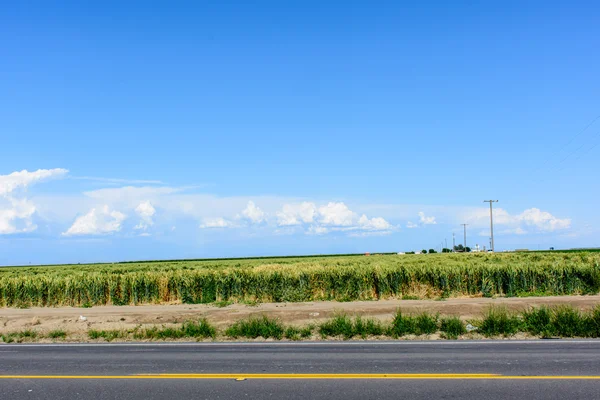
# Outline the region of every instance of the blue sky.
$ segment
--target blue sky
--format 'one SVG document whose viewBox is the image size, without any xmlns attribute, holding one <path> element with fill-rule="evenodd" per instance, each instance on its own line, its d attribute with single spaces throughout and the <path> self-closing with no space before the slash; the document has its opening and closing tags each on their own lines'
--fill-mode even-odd
<svg viewBox="0 0 600 400">
<path fill-rule="evenodd" d="M 489 232 L 486 199 L 498 199 L 496 249 L 597 246 L 600 220 L 597 210 L 600 130 L 600 80 L 596 74 L 600 67 L 600 7 L 594 2 L 541 1 L 473 2 L 308 2 L 106 2 L 95 4 L 76 2 L 16 2 L 3 6 L 0 21 L 0 265 L 145 259 L 418 250 L 462 238 L 461 222 L 469 223 L 469 244 L 487 245 Z"/>
</svg>

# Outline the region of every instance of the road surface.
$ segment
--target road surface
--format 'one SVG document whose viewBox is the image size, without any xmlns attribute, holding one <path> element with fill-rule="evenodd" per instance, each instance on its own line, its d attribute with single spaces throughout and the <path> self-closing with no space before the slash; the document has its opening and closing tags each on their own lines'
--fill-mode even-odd
<svg viewBox="0 0 600 400">
<path fill-rule="evenodd" d="M 38 345 L 0 345 L 0 399 L 241 399 L 373 399 L 377 398 L 400 399 L 496 399 L 513 398 L 542 399 L 583 399 L 600 398 L 600 341 L 588 340 L 574 341 L 555 341 L 419 342 L 268 343 L 128 344 Z"/>
</svg>

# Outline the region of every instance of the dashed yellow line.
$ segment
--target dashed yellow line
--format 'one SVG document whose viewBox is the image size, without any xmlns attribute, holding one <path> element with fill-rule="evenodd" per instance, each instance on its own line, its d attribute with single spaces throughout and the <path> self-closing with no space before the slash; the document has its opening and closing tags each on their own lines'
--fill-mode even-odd
<svg viewBox="0 0 600 400">
<path fill-rule="evenodd" d="M 476 379 L 513 380 L 600 380 L 600 376 L 589 375 L 509 375 L 487 374 L 243 374 L 149 374 L 127 375 L 0 375 L 0 379 L 62 379 L 66 380 L 81 379 L 192 379 L 228 379 L 237 380 L 256 379 L 260 380 L 267 379 L 303 379 L 307 380 L 322 379 L 336 380 L 345 379 L 388 379 L 421 380 L 425 379 L 440 380 L 472 380 Z"/>
</svg>

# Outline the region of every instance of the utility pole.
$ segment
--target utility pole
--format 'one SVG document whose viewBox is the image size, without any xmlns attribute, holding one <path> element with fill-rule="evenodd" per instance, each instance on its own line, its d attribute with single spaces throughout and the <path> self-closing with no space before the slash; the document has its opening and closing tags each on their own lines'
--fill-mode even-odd
<svg viewBox="0 0 600 400">
<path fill-rule="evenodd" d="M 467 243 L 467 239 L 466 228 L 468 224 L 461 224 L 464 228 L 464 244 L 465 250 L 466 252 Z"/>
<path fill-rule="evenodd" d="M 447 238 L 445 238 L 445 248 L 447 248 Z"/>
<path fill-rule="evenodd" d="M 494 202 L 498 202 L 498 200 L 484 200 L 484 202 L 489 202 L 490 206 L 490 221 L 491 241 L 491 251 L 494 252 L 494 246 L 493 227 L 493 214 L 492 205 Z"/>
<path fill-rule="evenodd" d="M 455 243 L 455 234 L 453 231 L 453 246 L 452 251 L 454 251 L 456 246 Z"/>
</svg>

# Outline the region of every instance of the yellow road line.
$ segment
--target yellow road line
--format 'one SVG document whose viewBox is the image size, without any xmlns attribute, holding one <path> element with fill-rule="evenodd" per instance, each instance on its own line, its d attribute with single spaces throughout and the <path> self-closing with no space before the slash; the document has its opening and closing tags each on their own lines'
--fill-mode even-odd
<svg viewBox="0 0 600 400">
<path fill-rule="evenodd" d="M 495 380 L 600 380 L 600 376 L 572 375 L 528 375 L 524 376 L 488 374 L 243 374 L 151 374 L 129 375 L 0 375 L 0 379 L 235 379 L 304 379 L 308 380 L 315 379 L 328 379 L 332 380 L 343 379 L 402 379 L 407 380 L 411 379 L 420 380 L 426 379 L 439 380 L 449 379 L 454 380 L 494 379 Z"/>
</svg>

